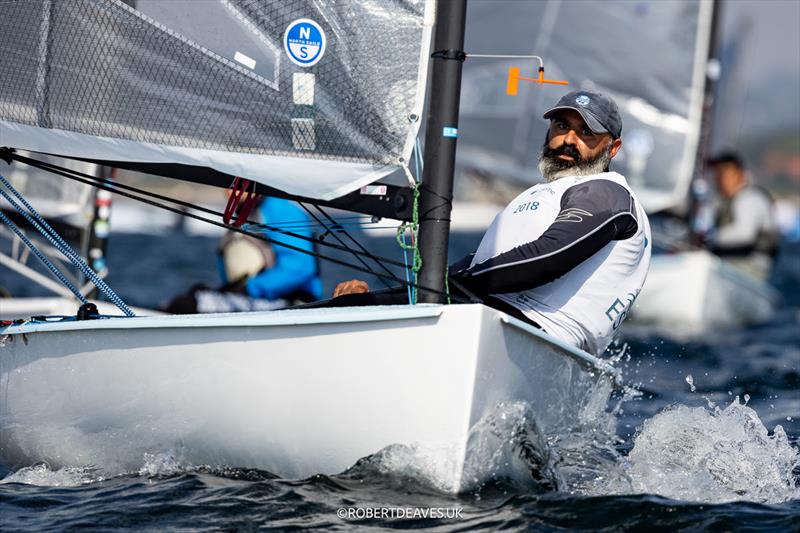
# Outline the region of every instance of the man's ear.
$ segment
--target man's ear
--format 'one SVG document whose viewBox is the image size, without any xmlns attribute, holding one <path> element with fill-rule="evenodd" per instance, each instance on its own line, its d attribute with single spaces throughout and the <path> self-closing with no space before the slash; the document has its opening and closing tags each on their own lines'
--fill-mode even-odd
<svg viewBox="0 0 800 533">
<path fill-rule="evenodd" d="M 622 142 L 620 138 L 616 138 L 618 139 L 613 139 L 610 153 L 610 157 L 612 158 L 616 156 L 622 145 Z"/>
</svg>

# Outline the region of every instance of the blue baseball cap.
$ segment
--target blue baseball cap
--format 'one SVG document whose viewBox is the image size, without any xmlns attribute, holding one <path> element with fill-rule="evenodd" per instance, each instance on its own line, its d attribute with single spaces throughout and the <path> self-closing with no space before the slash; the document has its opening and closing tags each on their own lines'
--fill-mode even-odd
<svg viewBox="0 0 800 533">
<path fill-rule="evenodd" d="M 621 137 L 622 121 L 616 102 L 610 97 L 593 91 L 580 90 L 568 93 L 561 98 L 554 107 L 550 109 L 543 115 L 543 119 L 550 119 L 557 111 L 569 109 L 578 112 L 592 131 L 597 134 L 608 133 L 615 139 Z"/>
</svg>

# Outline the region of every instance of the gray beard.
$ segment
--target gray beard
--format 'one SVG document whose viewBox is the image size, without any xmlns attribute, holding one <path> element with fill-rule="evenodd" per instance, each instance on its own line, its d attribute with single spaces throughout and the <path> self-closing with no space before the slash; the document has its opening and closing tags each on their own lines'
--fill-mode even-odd
<svg viewBox="0 0 800 533">
<path fill-rule="evenodd" d="M 541 152 L 539 158 L 538 169 L 547 182 L 552 182 L 563 177 L 576 176 L 587 176 L 599 174 L 605 171 L 609 164 L 611 159 L 611 144 L 607 149 L 595 159 L 593 161 L 576 164 L 568 168 L 560 168 L 557 162 L 550 159 L 544 158 Z"/>
</svg>

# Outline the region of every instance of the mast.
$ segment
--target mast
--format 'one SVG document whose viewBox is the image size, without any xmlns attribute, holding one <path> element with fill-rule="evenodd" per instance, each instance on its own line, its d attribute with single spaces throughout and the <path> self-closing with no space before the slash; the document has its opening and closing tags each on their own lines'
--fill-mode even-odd
<svg viewBox="0 0 800 533">
<path fill-rule="evenodd" d="M 700 132 L 700 141 L 698 145 L 698 160 L 695 171 L 697 174 L 705 165 L 705 161 L 708 157 L 711 146 L 713 126 L 713 114 L 716 97 L 717 85 L 721 74 L 720 53 L 720 24 L 723 6 L 723 0 L 713 0 L 710 27 L 710 34 L 706 62 L 706 75 L 704 91 L 703 110 Z"/>
<path fill-rule="evenodd" d="M 454 172 L 462 69 L 462 63 L 466 56 L 463 51 L 466 10 L 467 0 L 438 0 L 436 4 L 436 19 L 428 117 L 425 144 L 423 180 L 421 185 L 419 238 L 422 267 L 417 280 L 420 286 L 443 292 L 445 288 Z M 444 295 L 420 289 L 419 303 L 444 303 Z"/>
<path fill-rule="evenodd" d="M 720 41 L 720 25 L 723 0 L 712 0 L 712 6 L 709 39 L 706 58 L 705 80 L 699 138 L 696 153 L 692 184 L 690 190 L 689 200 L 688 219 L 690 231 L 690 241 L 695 244 L 699 244 L 699 237 L 696 233 L 695 222 L 710 187 L 703 174 L 711 148 L 713 125 L 713 118 L 716 95 L 721 66 L 719 57 Z"/>
</svg>

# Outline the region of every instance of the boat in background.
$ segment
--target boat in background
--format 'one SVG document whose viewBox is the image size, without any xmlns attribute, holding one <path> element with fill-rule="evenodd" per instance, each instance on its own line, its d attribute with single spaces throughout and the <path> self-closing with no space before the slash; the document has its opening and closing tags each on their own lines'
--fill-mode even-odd
<svg viewBox="0 0 800 533">
<path fill-rule="evenodd" d="M 669 254 L 653 254 L 647 280 L 634 306 L 630 318 L 634 324 L 649 327 L 673 337 L 694 336 L 710 332 L 761 324 L 771 319 L 782 300 L 780 293 L 768 283 L 758 280 L 703 249 Z"/>
<path fill-rule="evenodd" d="M 10 164 L 0 159 L 0 174 L 37 207 L 37 211 L 62 235 L 93 268 L 101 279 L 107 275 L 105 256 L 111 208 L 111 195 L 104 191 L 98 191 L 91 186 L 67 180 L 34 167 Z M 0 242 L 5 246 L 0 252 L 0 267 L 27 279 L 30 284 L 54 296 L 18 296 L 10 293 L 0 296 L 0 320 L 26 319 L 35 316 L 54 315 L 75 316 L 82 303 L 74 294 L 60 283 L 33 267 L 36 260 L 17 235 L 4 226 L 0 226 Z M 52 262 L 59 265 L 69 281 L 87 298 L 96 292 L 96 287 L 79 272 L 66 267 L 61 254 L 42 239 L 37 239 L 37 234 L 5 199 L 0 196 L 0 210 L 22 229 L 27 238 L 34 240 L 44 255 Z M 102 169 L 98 165 L 51 156 L 42 156 L 40 160 L 92 175 L 100 175 Z M 109 302 L 88 298 L 89 302 L 95 304 L 101 314 L 117 314 L 120 310 Z M 142 308 L 133 308 L 136 315 L 157 315 L 161 312 Z"/>
</svg>

